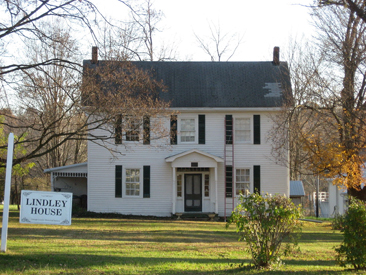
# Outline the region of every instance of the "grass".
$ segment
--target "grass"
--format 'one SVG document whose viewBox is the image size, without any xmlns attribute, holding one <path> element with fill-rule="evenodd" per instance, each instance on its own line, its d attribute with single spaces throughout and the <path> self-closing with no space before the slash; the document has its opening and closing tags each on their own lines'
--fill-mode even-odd
<svg viewBox="0 0 366 275">
<path fill-rule="evenodd" d="M 0 274 L 266 274 L 270 271 L 254 270 L 248 267 L 242 267 L 241 263 L 247 264 L 251 261 L 245 243 L 237 241 L 237 236 L 233 225 L 226 231 L 224 222 L 189 221 L 162 219 L 151 220 L 118 218 L 117 217 L 99 218 L 83 217 L 73 218 L 71 226 L 37 225 L 19 224 L 19 213 L 15 207 L 11 207 L 8 234 L 7 252 L 0 254 Z M 300 244 L 301 251 L 283 258 L 285 264 L 274 271 L 269 272 L 273 274 L 356 274 L 356 272 L 336 266 L 334 260 L 334 247 L 340 244 L 342 237 L 340 233 L 332 231 L 330 227 L 330 222 L 316 223 L 304 222 L 304 226 Z"/>
</svg>

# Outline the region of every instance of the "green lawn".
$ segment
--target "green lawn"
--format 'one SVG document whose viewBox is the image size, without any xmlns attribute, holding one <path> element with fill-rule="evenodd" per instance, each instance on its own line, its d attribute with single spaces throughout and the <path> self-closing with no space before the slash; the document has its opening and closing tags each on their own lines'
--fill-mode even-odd
<svg viewBox="0 0 366 275">
<path fill-rule="evenodd" d="M 20 224 L 18 219 L 19 213 L 12 206 L 10 215 L 7 252 L 0 254 L 0 274 L 7 274 L 187 274 L 267 274 L 269 271 L 261 271 L 240 267 L 241 262 L 249 263 L 250 257 L 243 242 L 238 242 L 233 225 L 227 231 L 223 222 L 160 220 L 127 219 L 119 218 L 73 218 L 71 226 L 36 225 Z M 304 274 L 355 274 L 355 271 L 348 271 L 335 265 L 333 247 L 339 245 L 342 238 L 339 232 L 332 232 L 329 222 L 315 223 L 304 222 L 303 232 L 300 244 L 301 251 L 284 258 L 285 264 L 270 274 L 287 274 L 291 273 Z"/>
</svg>

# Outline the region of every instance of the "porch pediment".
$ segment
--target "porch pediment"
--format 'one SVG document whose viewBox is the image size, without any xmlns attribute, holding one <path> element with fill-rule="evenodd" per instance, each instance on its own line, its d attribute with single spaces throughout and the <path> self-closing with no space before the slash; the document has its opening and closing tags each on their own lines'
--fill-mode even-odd
<svg viewBox="0 0 366 275">
<path fill-rule="evenodd" d="M 202 151 L 195 149 L 191 149 L 193 150 L 186 151 L 166 158 L 166 162 L 171 164 L 172 167 L 182 167 L 186 168 L 191 167 L 204 167 L 208 168 L 213 167 L 217 167 L 217 163 L 219 163 L 224 162 L 222 158 Z M 192 164 L 196 165 L 198 166 L 192 166 L 194 165 Z"/>
</svg>

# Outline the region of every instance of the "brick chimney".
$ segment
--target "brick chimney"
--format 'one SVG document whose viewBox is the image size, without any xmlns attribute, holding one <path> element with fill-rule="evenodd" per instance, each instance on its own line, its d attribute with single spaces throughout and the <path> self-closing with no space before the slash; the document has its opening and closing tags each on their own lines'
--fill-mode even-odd
<svg viewBox="0 0 366 275">
<path fill-rule="evenodd" d="M 92 58 L 91 62 L 92 64 L 96 64 L 98 61 L 98 47 L 94 46 L 92 48 Z"/>
<path fill-rule="evenodd" d="M 273 64 L 277 66 L 280 64 L 280 48 L 276 46 L 275 48 L 274 46 L 273 53 Z"/>
</svg>

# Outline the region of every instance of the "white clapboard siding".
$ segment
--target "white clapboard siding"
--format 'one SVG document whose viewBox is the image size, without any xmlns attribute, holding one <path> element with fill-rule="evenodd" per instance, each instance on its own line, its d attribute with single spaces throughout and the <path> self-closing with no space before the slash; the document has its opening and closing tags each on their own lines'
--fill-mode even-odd
<svg viewBox="0 0 366 275">
<path fill-rule="evenodd" d="M 168 216 L 172 214 L 173 200 L 173 171 L 169 163 L 165 161 L 168 157 L 194 149 L 219 157 L 224 158 L 225 114 L 233 114 L 234 118 L 240 116 L 247 116 L 251 117 L 255 114 L 261 114 L 261 145 L 247 144 L 234 144 L 235 150 L 235 167 L 253 169 L 253 165 L 261 165 L 261 193 L 273 193 L 289 194 L 289 174 L 287 168 L 274 163 L 270 156 L 271 144 L 267 140 L 267 135 L 272 125 L 269 112 L 243 112 L 224 110 L 225 111 L 190 113 L 186 111 L 184 115 L 191 115 L 206 114 L 206 144 L 197 144 L 169 145 L 169 138 L 158 139 L 152 134 L 151 145 L 145 145 L 125 142 L 121 145 L 109 145 L 111 149 L 117 150 L 122 154 L 113 154 L 107 149 L 92 142 L 88 142 L 88 210 L 96 212 L 111 212 L 136 215 L 145 215 Z M 121 165 L 125 168 L 141 168 L 145 165 L 151 166 L 150 198 L 134 197 L 126 197 L 123 192 L 122 198 L 115 198 L 115 165 Z M 218 196 L 217 203 L 220 217 L 224 215 L 224 202 L 225 186 L 224 163 L 218 163 Z M 214 186 L 214 176 L 213 169 L 210 169 L 210 197 L 203 199 L 209 213 L 214 211 L 216 202 Z M 177 199 L 176 206 L 182 208 L 183 199 Z M 169 127 L 170 123 L 169 118 L 166 118 L 165 127 Z M 104 135 L 103 131 L 97 130 L 93 134 Z M 250 183 L 253 184 L 253 178 Z M 142 194 L 142 185 L 140 191 Z"/>
</svg>

